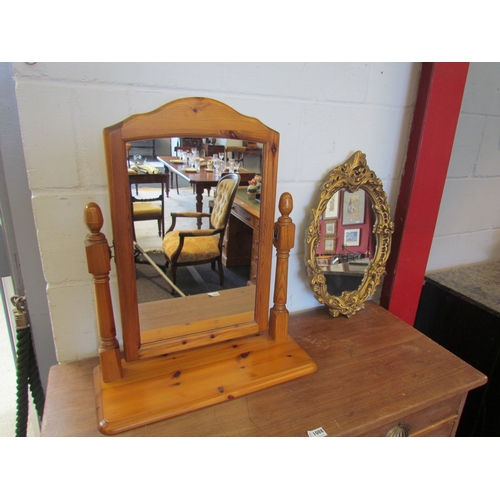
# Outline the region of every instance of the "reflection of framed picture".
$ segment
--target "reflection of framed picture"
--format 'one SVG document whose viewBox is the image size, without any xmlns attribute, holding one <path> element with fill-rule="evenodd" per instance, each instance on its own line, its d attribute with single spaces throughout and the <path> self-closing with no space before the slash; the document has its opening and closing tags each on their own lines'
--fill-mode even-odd
<svg viewBox="0 0 500 500">
<path fill-rule="evenodd" d="M 346 229 L 344 232 L 344 246 L 359 246 L 360 242 L 360 230 L 359 228 L 357 229 Z"/>
<path fill-rule="evenodd" d="M 359 224 L 364 224 L 365 198 L 365 193 L 363 190 L 359 190 L 353 193 L 344 192 L 343 208 L 342 215 L 342 225 Z"/>
<path fill-rule="evenodd" d="M 324 242 L 324 252 L 327 253 L 333 253 L 334 251 L 334 239 L 325 239 Z"/>
<path fill-rule="evenodd" d="M 318 265 L 321 266 L 327 266 L 329 263 L 329 259 L 324 257 L 318 257 L 317 260 Z"/>
<path fill-rule="evenodd" d="M 323 256 L 324 257 L 317 257 L 317 263 L 320 268 L 322 271 L 326 271 L 328 270 L 329 260 L 328 258 Z"/>
<path fill-rule="evenodd" d="M 336 234 L 337 221 L 336 220 L 332 220 L 334 221 L 325 222 L 325 236 L 335 236 Z"/>
<path fill-rule="evenodd" d="M 324 212 L 324 219 L 327 219 L 338 218 L 339 208 L 339 192 L 336 192 L 330 199 L 328 202 Z"/>
</svg>

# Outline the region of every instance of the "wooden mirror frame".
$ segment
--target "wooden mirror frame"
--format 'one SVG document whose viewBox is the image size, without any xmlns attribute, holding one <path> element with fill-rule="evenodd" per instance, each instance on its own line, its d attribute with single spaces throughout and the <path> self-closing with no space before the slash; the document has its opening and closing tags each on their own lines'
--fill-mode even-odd
<svg viewBox="0 0 500 500">
<path fill-rule="evenodd" d="M 134 141 L 172 137 L 203 137 L 226 138 L 263 143 L 262 171 L 263 181 L 261 197 L 261 212 L 254 321 L 218 328 L 214 327 L 188 336 L 184 339 L 176 338 L 175 342 L 186 348 L 192 345 L 199 346 L 266 331 L 269 323 L 269 306 L 275 206 L 279 141 L 279 134 L 256 119 L 241 114 L 225 104 L 209 98 L 191 97 L 172 101 L 149 113 L 133 115 L 121 122 L 104 130 L 104 137 L 107 163 L 114 250 L 118 283 L 124 354 L 126 361 L 132 361 L 153 355 L 157 356 L 173 350 L 172 342 L 160 343 L 153 349 L 142 343 L 141 338 L 134 258 L 132 224 L 130 209 L 130 192 L 127 168 L 127 155 L 126 144 Z"/>
<path fill-rule="evenodd" d="M 390 218 L 390 211 L 381 181 L 372 170 L 368 167 L 365 153 L 357 151 L 343 164 L 331 170 L 322 186 L 319 202 L 316 209 L 312 208 L 312 216 L 306 237 L 306 251 L 305 258 L 309 282 L 317 300 L 328 307 L 330 313 L 334 318 L 340 314 L 350 317 L 363 307 L 365 302 L 375 291 L 385 273 L 385 267 L 390 251 L 394 223 Z M 317 263 L 316 252 L 321 239 L 319 222 L 331 197 L 343 188 L 352 193 L 360 189 L 364 190 L 371 201 L 375 219 L 372 232 L 376 238 L 376 246 L 373 258 L 365 271 L 363 279 L 357 290 L 343 292 L 340 297 L 330 295 L 327 290 L 327 284 L 325 276 Z"/>
</svg>

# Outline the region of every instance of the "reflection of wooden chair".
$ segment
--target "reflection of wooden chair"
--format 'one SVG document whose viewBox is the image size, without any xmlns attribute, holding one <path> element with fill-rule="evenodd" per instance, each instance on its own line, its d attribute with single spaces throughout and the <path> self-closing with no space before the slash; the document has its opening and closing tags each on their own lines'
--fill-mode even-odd
<svg viewBox="0 0 500 500">
<path fill-rule="evenodd" d="M 244 154 L 247 148 L 246 147 L 230 146 L 226 149 L 228 155 L 230 153 L 232 156 L 232 158 L 238 161 L 244 161 Z"/>
<path fill-rule="evenodd" d="M 168 174 L 160 173 L 156 174 L 129 174 L 129 182 L 131 189 L 131 203 L 132 217 L 133 221 L 157 220 L 159 236 L 163 237 L 165 232 L 164 221 L 164 212 L 165 194 L 168 188 Z M 132 186 L 135 185 L 137 190 L 141 184 L 160 184 L 160 195 L 147 198 L 140 198 L 132 194 Z M 134 232 L 134 240 L 135 238 L 135 229 Z"/>
<path fill-rule="evenodd" d="M 211 157 L 215 154 L 221 153 L 225 153 L 225 146 L 223 145 L 208 145 L 207 152 L 208 156 Z"/>
<path fill-rule="evenodd" d="M 212 263 L 212 269 L 215 269 L 215 261 L 218 265 L 221 286 L 223 285 L 224 279 L 222 263 L 222 248 L 223 238 L 239 183 L 240 178 L 238 174 L 229 174 L 221 178 L 217 186 L 217 195 L 213 204 L 213 209 L 211 213 L 189 212 L 172 213 L 172 224 L 165 235 L 162 246 L 166 257 L 167 266 L 171 263 L 173 282 L 176 283 L 176 271 L 178 266 L 187 266 L 208 263 Z M 210 229 L 174 230 L 176 223 L 176 219 L 181 217 L 202 218 L 209 218 L 210 224 Z"/>
</svg>

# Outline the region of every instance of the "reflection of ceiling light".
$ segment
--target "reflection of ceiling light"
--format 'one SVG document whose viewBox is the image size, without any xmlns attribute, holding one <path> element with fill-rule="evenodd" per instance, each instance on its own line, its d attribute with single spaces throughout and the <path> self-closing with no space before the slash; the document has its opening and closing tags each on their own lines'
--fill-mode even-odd
<svg viewBox="0 0 500 500">
<path fill-rule="evenodd" d="M 337 256 L 332 262 L 331 260 L 331 265 L 332 265 L 336 264 L 339 260 Z"/>
</svg>

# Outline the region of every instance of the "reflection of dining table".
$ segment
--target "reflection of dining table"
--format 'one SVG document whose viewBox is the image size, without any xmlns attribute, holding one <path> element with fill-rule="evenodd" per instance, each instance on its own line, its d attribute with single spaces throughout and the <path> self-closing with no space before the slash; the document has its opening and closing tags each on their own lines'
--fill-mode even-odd
<svg viewBox="0 0 500 500">
<path fill-rule="evenodd" d="M 200 170 L 191 169 L 177 157 L 171 156 L 158 156 L 157 159 L 162 162 L 166 169 L 173 174 L 176 175 L 190 183 L 195 188 L 196 200 L 196 212 L 203 212 L 203 194 L 205 189 L 216 187 L 221 177 L 215 175 L 214 171 L 207 171 L 206 166 L 201 166 Z M 248 185 L 248 183 L 256 174 L 241 167 L 238 172 L 241 178 L 240 185 Z M 201 220 L 198 220 L 198 228 L 201 228 Z"/>
</svg>

